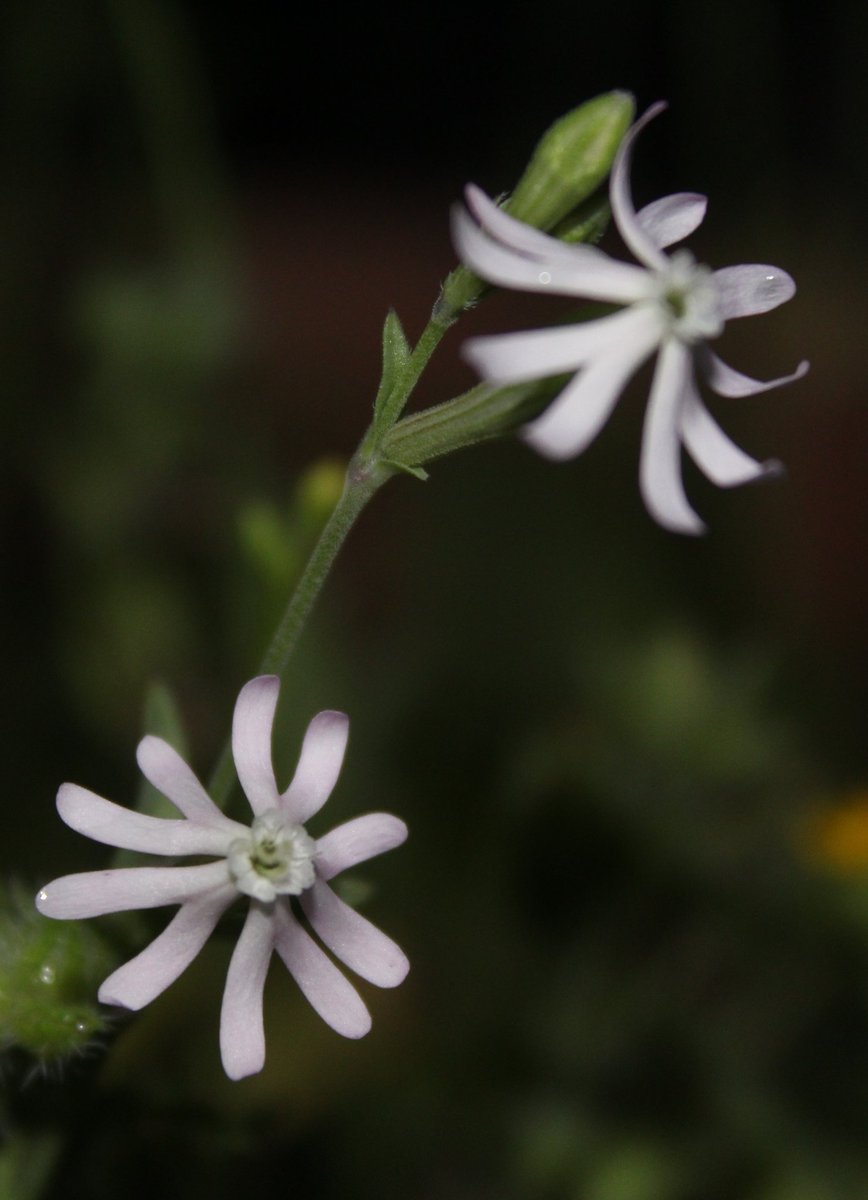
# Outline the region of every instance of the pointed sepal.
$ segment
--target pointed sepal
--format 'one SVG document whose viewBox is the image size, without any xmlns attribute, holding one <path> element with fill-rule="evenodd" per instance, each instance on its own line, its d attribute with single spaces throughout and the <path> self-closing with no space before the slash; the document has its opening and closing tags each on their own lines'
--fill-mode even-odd
<svg viewBox="0 0 868 1200">
<path fill-rule="evenodd" d="M 412 352 L 399 318 L 394 310 L 390 309 L 384 323 L 382 338 L 382 371 L 381 380 L 374 404 L 374 426 L 378 433 L 384 433 L 399 417 L 405 399 L 400 384 Z"/>
</svg>

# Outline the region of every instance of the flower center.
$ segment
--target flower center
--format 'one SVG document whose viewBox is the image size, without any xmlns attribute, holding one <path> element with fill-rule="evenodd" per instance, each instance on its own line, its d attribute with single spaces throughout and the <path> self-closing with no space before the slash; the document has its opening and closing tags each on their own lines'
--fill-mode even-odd
<svg viewBox="0 0 868 1200">
<path fill-rule="evenodd" d="M 696 263 L 689 251 L 680 250 L 669 259 L 665 268 L 657 272 L 654 289 L 656 299 L 662 308 L 673 333 L 686 342 L 694 342 L 717 336 L 723 331 L 724 323 L 720 310 L 718 291 L 709 268 Z"/>
<path fill-rule="evenodd" d="M 270 810 L 255 819 L 247 836 L 241 837 L 231 843 L 227 857 L 229 873 L 239 891 L 264 902 L 273 901 L 278 894 L 298 895 L 313 884 L 315 877 L 313 858 L 316 852 L 316 843 L 301 825 L 290 823 L 278 810 Z"/>
</svg>

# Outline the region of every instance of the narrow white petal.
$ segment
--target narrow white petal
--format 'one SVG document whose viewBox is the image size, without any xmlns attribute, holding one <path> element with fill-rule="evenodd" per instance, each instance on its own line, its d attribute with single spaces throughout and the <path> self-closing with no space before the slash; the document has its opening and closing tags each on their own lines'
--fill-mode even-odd
<svg viewBox="0 0 868 1200">
<path fill-rule="evenodd" d="M 318 811 L 329 797 L 337 781 L 344 757 L 349 731 L 349 719 L 344 713 L 326 710 L 320 713 L 311 720 L 305 735 L 296 771 L 292 781 L 280 800 L 281 808 L 291 820 L 302 824 Z"/>
<path fill-rule="evenodd" d="M 644 426 L 640 460 L 640 488 L 647 508 L 654 519 L 664 527 L 675 532 L 697 534 L 704 531 L 704 526 L 688 503 L 684 492 L 681 475 L 679 426 L 685 391 L 692 366 L 689 349 L 673 337 L 663 345 L 656 366 Z"/>
<path fill-rule="evenodd" d="M 260 1072 L 265 1062 L 265 1043 L 263 1017 L 263 993 L 275 937 L 274 909 L 252 902 L 229 965 L 221 1008 L 220 1041 L 222 1063 L 229 1078 L 236 1080 Z"/>
<path fill-rule="evenodd" d="M 463 207 L 455 206 L 452 216 L 452 237 L 459 257 L 482 278 L 501 286 L 536 292 L 546 292 L 618 303 L 631 302 L 647 294 L 647 273 L 636 266 L 613 259 L 598 249 L 583 245 L 570 246 L 552 239 L 553 249 L 545 254 L 536 253 L 531 257 L 527 253 L 495 240 L 481 229 Z"/>
<path fill-rule="evenodd" d="M 258 815 L 278 806 L 278 793 L 273 770 L 271 745 L 274 717 L 278 699 L 280 682 L 276 676 L 260 676 L 247 683 L 239 694 L 234 711 L 232 731 L 232 749 L 239 780 L 254 813 Z"/>
<path fill-rule="evenodd" d="M 301 895 L 301 905 L 311 925 L 324 944 L 347 966 L 364 979 L 380 987 L 394 987 L 401 983 L 409 970 L 409 962 L 398 945 L 369 921 L 341 900 L 323 880 L 319 879 Z"/>
<path fill-rule="evenodd" d="M 740 449 L 723 431 L 707 411 L 694 386 L 689 386 L 681 412 L 680 432 L 685 448 L 703 473 L 716 485 L 722 487 L 738 486 L 763 477 L 771 477 L 782 474 L 782 465 L 775 459 L 760 463 Z"/>
<path fill-rule="evenodd" d="M 576 370 L 591 361 L 608 354 L 620 354 L 623 349 L 651 337 L 659 337 L 662 333 L 660 312 L 655 304 L 632 306 L 612 315 L 584 322 L 529 331 L 473 338 L 463 343 L 462 354 L 486 380 L 503 384 L 522 382 Z"/>
<path fill-rule="evenodd" d="M 757 381 L 737 371 L 723 361 L 707 347 L 702 347 L 697 352 L 700 365 L 710 387 L 719 395 L 730 398 L 742 397 L 761 393 L 794 381 L 804 376 L 810 367 L 808 361 L 802 361 L 793 373 L 768 381 Z"/>
<path fill-rule="evenodd" d="M 230 840 L 246 833 L 245 827 L 222 816 L 222 825 L 202 825 L 188 819 L 178 820 L 151 817 L 119 806 L 77 785 L 68 783 L 61 786 L 57 799 L 58 812 L 66 824 L 78 832 L 99 842 L 124 849 L 163 855 L 185 855 L 196 854 L 225 856 Z"/>
<path fill-rule="evenodd" d="M 677 193 L 659 199 L 642 208 L 637 214 L 637 221 L 660 250 L 685 239 L 699 227 L 703 220 L 707 209 L 707 198 L 703 195 L 695 193 Z"/>
<path fill-rule="evenodd" d="M 621 342 L 620 346 L 594 360 L 571 381 L 539 418 L 524 428 L 521 435 L 529 445 L 548 458 L 561 460 L 578 455 L 592 442 L 608 419 L 627 381 L 657 346 L 660 334 L 654 322 L 648 322 L 644 327 L 637 327 L 633 337 Z"/>
<path fill-rule="evenodd" d="M 614 259 L 598 248 L 584 243 L 565 243 L 512 217 L 495 203 L 478 187 L 469 184 L 465 190 L 468 207 L 484 231 L 490 234 L 495 241 L 538 263 L 543 272 L 541 277 L 532 275 L 525 290 L 546 291 L 619 303 L 630 303 L 647 294 L 647 274 L 642 268 Z"/>
<path fill-rule="evenodd" d="M 128 868 L 74 874 L 62 877 L 45 886 L 36 896 L 36 906 L 44 915 L 59 919 L 79 919 L 115 912 L 181 903 L 227 883 L 228 873 L 225 859 L 214 863 L 186 867 Z"/>
<path fill-rule="evenodd" d="M 476 185 L 470 184 L 465 187 L 465 197 L 468 208 L 482 229 L 504 245 L 532 257 L 558 256 L 559 252 L 566 249 L 566 244 L 551 236 L 511 216 Z"/>
<path fill-rule="evenodd" d="M 274 910 L 275 930 L 275 948 L 308 1001 L 323 1020 L 338 1033 L 348 1038 L 360 1038 L 370 1030 L 371 1020 L 367 1009 L 355 989 L 327 956 L 292 916 L 288 905 L 277 903 Z"/>
<path fill-rule="evenodd" d="M 725 320 L 763 313 L 773 309 L 792 298 L 796 290 L 796 285 L 789 274 L 777 267 L 763 264 L 746 264 L 716 270 L 712 275 L 719 295 L 720 313 Z"/>
<path fill-rule="evenodd" d="M 666 257 L 640 222 L 635 211 L 632 199 L 630 183 L 630 172 L 633 148 L 638 135 L 652 119 L 666 108 L 665 102 L 658 102 L 646 111 L 644 115 L 630 128 L 622 141 L 615 158 L 610 176 L 610 200 L 614 219 L 623 240 L 627 246 L 639 261 L 656 270 L 666 264 Z"/>
<path fill-rule="evenodd" d="M 104 981 L 99 990 L 98 997 L 101 1003 L 118 1005 L 138 1011 L 159 995 L 179 977 L 204 946 L 222 914 L 238 894 L 231 884 L 202 896 L 198 896 L 183 904 L 164 931 L 139 954 L 116 970 Z"/>
<path fill-rule="evenodd" d="M 398 846 L 406 840 L 408 833 L 406 824 L 395 816 L 385 813 L 369 813 L 351 820 L 335 828 L 317 840 L 316 861 L 317 876 L 325 880 L 333 878 L 345 870 Z"/>
<path fill-rule="evenodd" d="M 137 761 L 142 772 L 152 785 L 165 796 L 189 819 L 201 824 L 221 825 L 225 819 L 193 772 L 174 748 L 161 738 L 147 735 L 139 744 L 137 751 Z"/>
</svg>

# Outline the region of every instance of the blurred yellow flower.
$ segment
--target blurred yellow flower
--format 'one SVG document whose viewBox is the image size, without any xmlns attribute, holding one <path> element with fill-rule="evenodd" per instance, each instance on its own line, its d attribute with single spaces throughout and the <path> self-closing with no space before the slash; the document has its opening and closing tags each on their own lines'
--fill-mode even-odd
<svg viewBox="0 0 868 1200">
<path fill-rule="evenodd" d="M 807 858 L 815 864 L 844 873 L 868 871 L 868 787 L 847 793 L 838 803 L 809 816 L 802 831 L 801 844 Z"/>
</svg>

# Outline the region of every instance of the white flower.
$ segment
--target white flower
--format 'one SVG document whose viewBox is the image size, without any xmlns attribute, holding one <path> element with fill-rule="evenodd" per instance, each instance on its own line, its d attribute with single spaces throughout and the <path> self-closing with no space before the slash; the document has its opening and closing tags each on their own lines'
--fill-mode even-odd
<svg viewBox="0 0 868 1200">
<path fill-rule="evenodd" d="M 399 946 L 338 898 L 327 882 L 346 869 L 401 844 L 408 834 L 404 823 L 392 815 L 374 812 L 349 821 L 316 840 L 303 828 L 327 800 L 337 780 L 346 747 L 349 719 L 342 713 L 326 711 L 315 716 L 307 729 L 295 775 L 286 791 L 278 793 L 271 758 L 271 735 L 279 688 L 277 677 L 261 676 L 246 684 L 235 703 L 231 746 L 239 779 L 256 818 L 249 828 L 223 815 L 176 751 L 160 738 L 148 736 L 139 743 L 137 758 L 144 776 L 177 807 L 185 819 L 162 819 L 127 810 L 75 784 L 63 784 L 56 802 L 62 819 L 76 831 L 111 846 L 160 855 L 216 855 L 215 861 L 200 865 L 114 869 L 64 876 L 39 891 L 36 902 L 43 915 L 63 919 L 77 919 L 140 908 L 181 905 L 165 930 L 138 955 L 107 977 L 99 991 L 99 1000 L 137 1010 L 152 1001 L 182 973 L 200 951 L 222 915 L 240 893 L 250 897 L 249 911 L 229 965 L 222 1006 L 220 1036 L 222 1060 L 227 1074 L 235 1080 L 262 1070 L 265 1056 L 262 1003 L 265 980 L 272 953 L 275 949 L 315 1010 L 336 1032 L 354 1039 L 370 1029 L 370 1016 L 358 993 L 292 914 L 290 897 L 297 896 L 309 924 L 335 956 L 364 979 L 385 988 L 402 982 L 410 966 Z"/>
<path fill-rule="evenodd" d="M 664 527 L 683 533 L 700 533 L 705 528 L 685 498 L 679 461 L 681 443 L 708 478 L 725 488 L 779 472 L 778 462 L 758 463 L 734 445 L 713 420 L 700 399 L 694 372 L 697 367 L 713 391 L 725 398 L 752 395 L 800 378 L 809 366 L 803 361 L 793 374 L 767 382 L 756 381 L 730 368 L 705 345 L 720 334 L 729 319 L 765 312 L 791 298 L 796 287 L 788 274 L 776 267 L 755 264 L 710 271 L 683 249 L 668 257 L 663 250 L 693 233 L 704 217 L 707 198 L 690 192 L 667 196 L 635 212 L 628 184 L 631 154 L 638 132 L 666 106 L 658 103 L 627 132 L 616 157 L 609 182 L 613 219 L 624 241 L 641 265 L 618 261 L 593 246 L 565 244 L 508 216 L 474 185 L 465 194 L 473 218 L 460 208 L 454 213 L 453 236 L 460 257 L 479 276 L 501 286 L 587 298 L 627 306 L 612 315 L 582 323 L 528 332 L 473 338 L 464 345 L 465 355 L 485 379 L 504 385 L 571 372 L 578 372 L 541 416 L 524 429 L 525 439 L 541 453 L 556 460 L 575 456 L 586 448 L 603 426 L 628 380 L 656 351 L 657 359 L 645 421 L 640 464 L 640 488 L 649 512 Z"/>
</svg>

